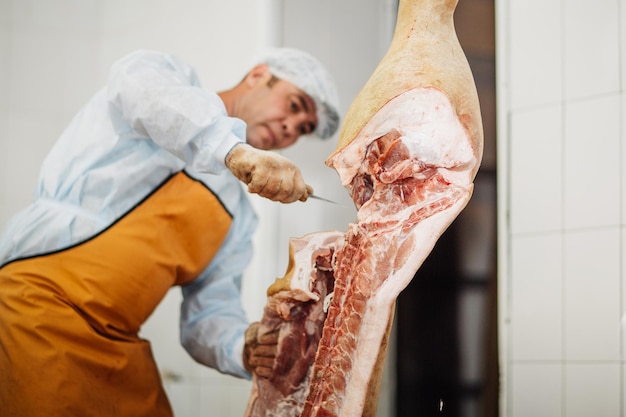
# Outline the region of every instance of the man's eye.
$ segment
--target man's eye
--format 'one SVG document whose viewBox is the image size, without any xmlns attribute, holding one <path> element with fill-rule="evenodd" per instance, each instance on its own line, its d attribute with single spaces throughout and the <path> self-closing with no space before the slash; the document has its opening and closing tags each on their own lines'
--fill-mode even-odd
<svg viewBox="0 0 626 417">
<path fill-rule="evenodd" d="M 292 112 L 297 113 L 299 112 L 300 108 L 298 102 L 294 100 L 292 100 L 291 103 L 291 108 Z"/>
<path fill-rule="evenodd" d="M 299 131 L 301 135 L 306 135 L 311 133 L 315 130 L 315 126 L 307 123 L 308 124 L 303 124 L 299 126 Z"/>
</svg>

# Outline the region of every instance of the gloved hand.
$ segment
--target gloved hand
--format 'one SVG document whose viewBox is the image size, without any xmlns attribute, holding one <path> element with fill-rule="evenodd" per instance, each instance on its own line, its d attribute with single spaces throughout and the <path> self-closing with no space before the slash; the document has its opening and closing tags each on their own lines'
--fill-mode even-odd
<svg viewBox="0 0 626 417">
<path fill-rule="evenodd" d="M 245 343 L 243 355 L 243 361 L 245 369 L 249 372 L 254 373 L 259 377 L 268 378 L 271 376 L 277 351 L 278 335 L 277 331 L 265 334 L 259 334 L 261 322 L 253 322 L 245 332 Z"/>
<path fill-rule="evenodd" d="M 274 201 L 289 203 L 299 200 L 306 201 L 308 194 L 312 192 L 312 188 L 306 185 L 298 167 L 286 158 L 273 152 L 257 149 L 247 144 L 242 143 L 234 147 L 227 156 L 225 161 L 226 165 L 237 178 L 248 185 L 248 190 Z"/>
</svg>

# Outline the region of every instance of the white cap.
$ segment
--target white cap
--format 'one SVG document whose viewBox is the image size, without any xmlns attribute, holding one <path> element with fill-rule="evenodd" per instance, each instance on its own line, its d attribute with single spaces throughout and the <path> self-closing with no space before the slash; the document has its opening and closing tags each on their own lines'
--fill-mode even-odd
<svg viewBox="0 0 626 417">
<path fill-rule="evenodd" d="M 331 137 L 337 130 L 340 118 L 338 109 L 339 105 L 338 93 L 332 76 L 316 58 L 305 52 L 291 48 L 275 48 L 267 51 L 257 62 L 268 64 L 271 73 L 277 77 L 293 84 L 303 91 L 312 98 L 315 104 L 318 122 L 314 134 L 320 138 L 325 139 Z"/>
</svg>

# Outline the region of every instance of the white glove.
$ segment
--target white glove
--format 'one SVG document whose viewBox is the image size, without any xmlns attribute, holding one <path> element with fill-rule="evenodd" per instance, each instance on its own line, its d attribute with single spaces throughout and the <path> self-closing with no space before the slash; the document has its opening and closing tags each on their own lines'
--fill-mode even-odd
<svg viewBox="0 0 626 417">
<path fill-rule="evenodd" d="M 271 200 L 289 203 L 299 200 L 306 201 L 308 194 L 312 192 L 312 188 L 306 185 L 298 167 L 286 158 L 272 152 L 257 149 L 247 144 L 242 143 L 233 147 L 226 157 L 225 164 L 236 177 L 247 185 L 249 192 L 258 194 Z"/>
</svg>

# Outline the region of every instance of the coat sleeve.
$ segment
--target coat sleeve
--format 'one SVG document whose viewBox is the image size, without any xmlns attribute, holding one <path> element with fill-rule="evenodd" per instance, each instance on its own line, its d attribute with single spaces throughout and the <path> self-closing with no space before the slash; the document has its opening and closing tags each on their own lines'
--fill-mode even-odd
<svg viewBox="0 0 626 417">
<path fill-rule="evenodd" d="M 242 120 L 228 116 L 222 101 L 216 93 L 203 89 L 194 70 L 183 62 L 172 56 L 152 51 L 140 50 L 126 56 L 112 66 L 107 87 L 107 97 L 112 121 L 121 121 L 115 129 L 132 129 L 132 132 L 117 132 L 123 137 L 142 138 L 153 141 L 179 158 L 198 172 L 218 173 L 225 169 L 224 160 L 227 153 L 235 145 L 245 141 L 246 125 Z"/>
</svg>

